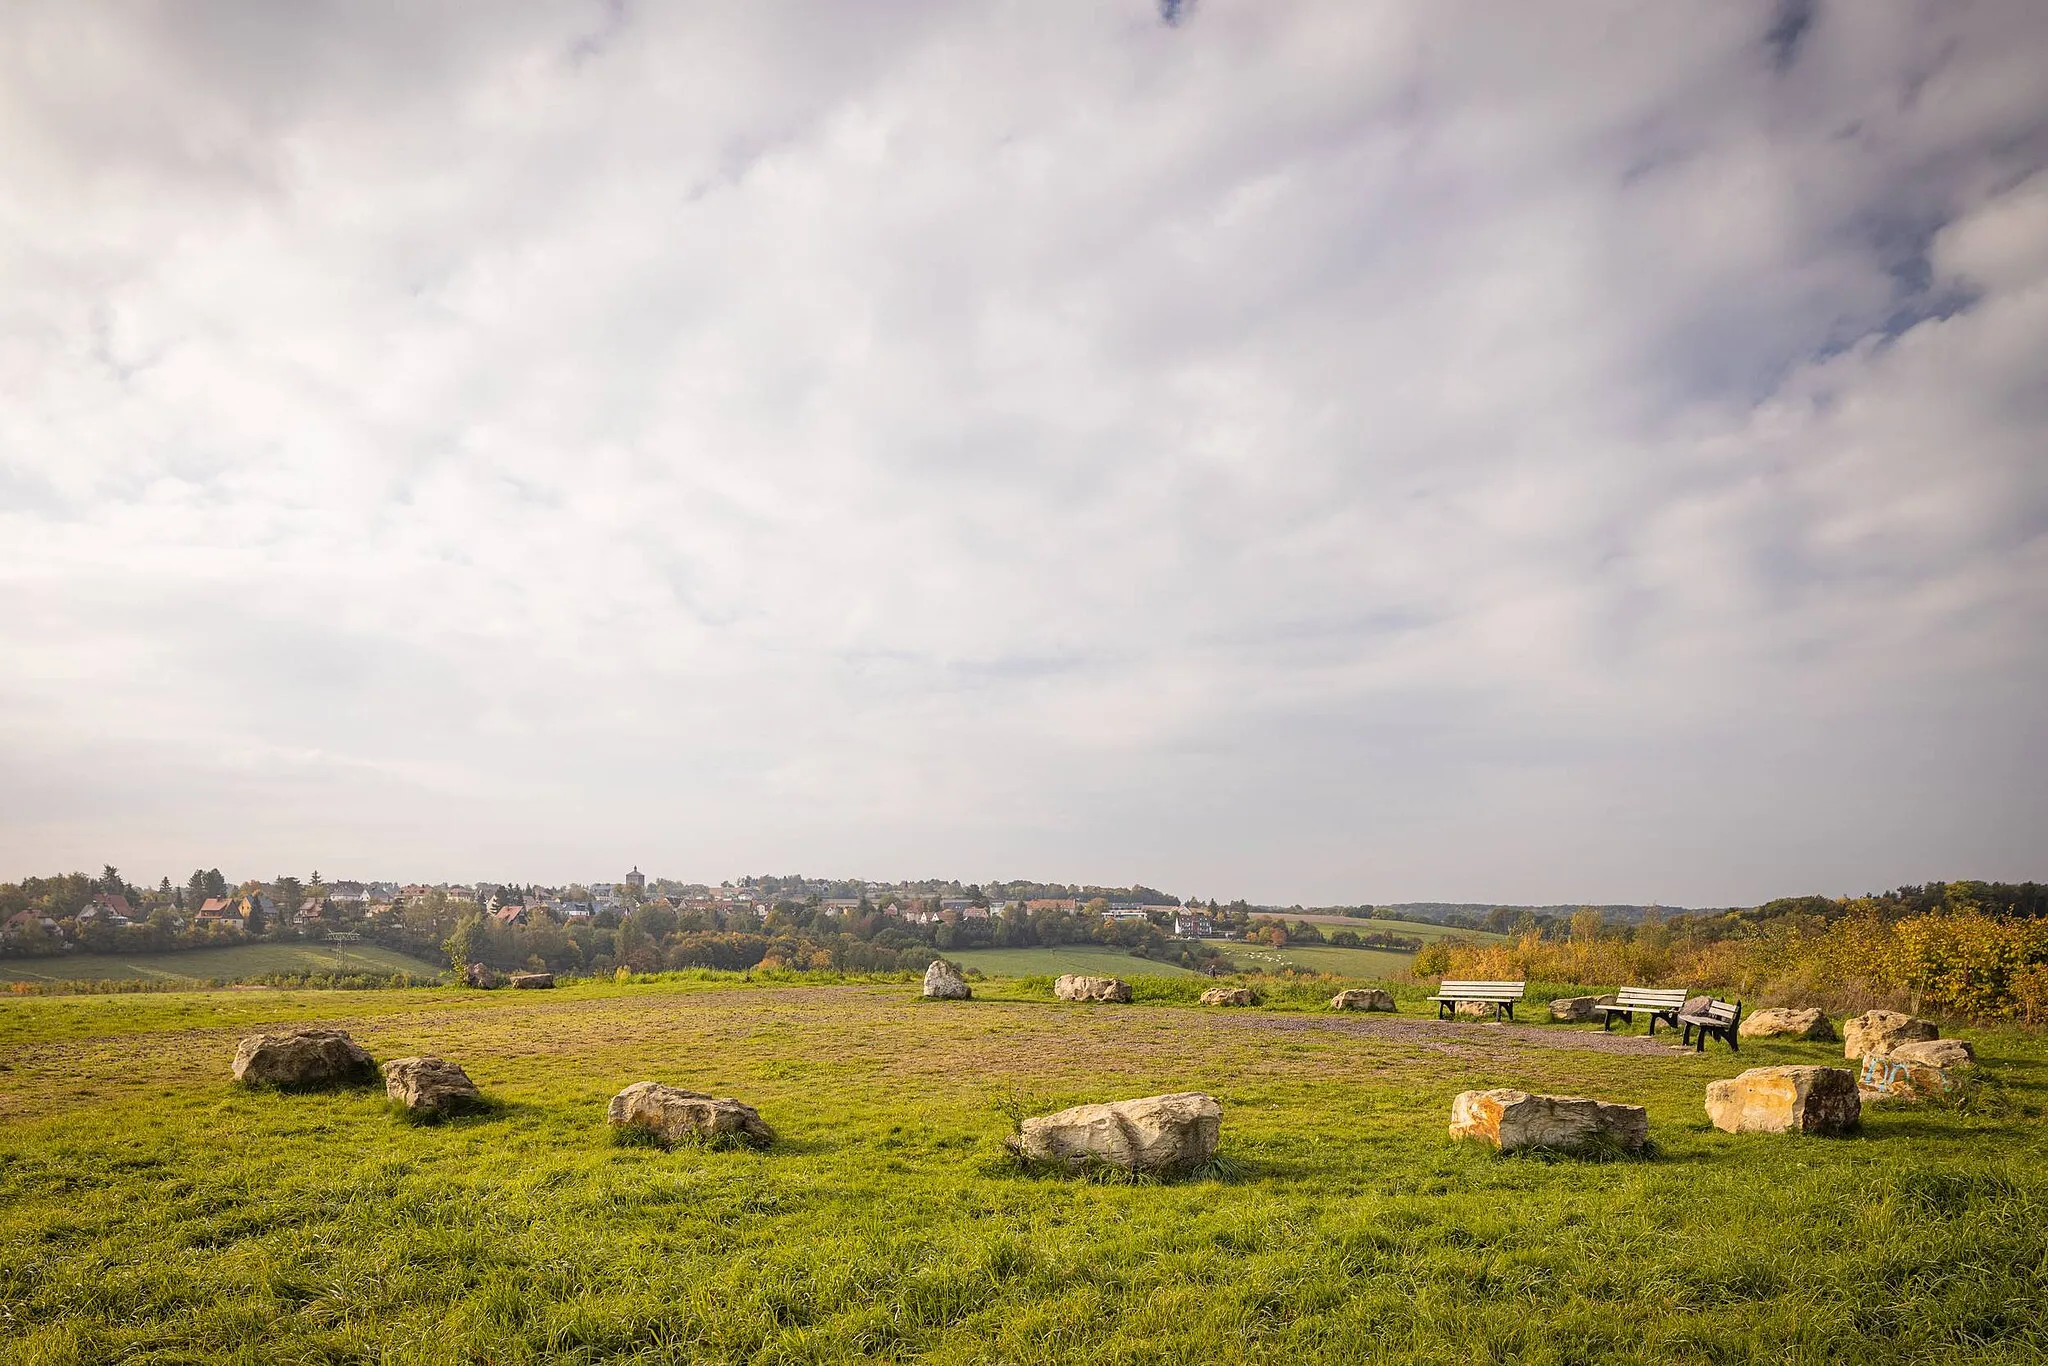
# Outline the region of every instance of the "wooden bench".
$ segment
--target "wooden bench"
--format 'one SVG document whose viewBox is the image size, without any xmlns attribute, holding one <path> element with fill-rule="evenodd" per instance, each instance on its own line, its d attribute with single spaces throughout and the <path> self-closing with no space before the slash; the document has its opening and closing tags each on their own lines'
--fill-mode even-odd
<svg viewBox="0 0 2048 1366">
<path fill-rule="evenodd" d="M 1512 1021 L 1515 1003 L 1523 999 L 1526 983 L 1521 981 L 1477 981 L 1445 980 L 1440 985 L 1438 994 L 1427 998 L 1439 1005 L 1439 1019 L 1451 1018 L 1458 1003 L 1479 1002 L 1492 1005 L 1497 1019 L 1503 1016 Z"/>
<path fill-rule="evenodd" d="M 1662 988 L 1624 987 L 1619 990 L 1615 1004 L 1595 1006 L 1603 1013 L 1603 1032 L 1609 1031 L 1616 1016 L 1625 1016 L 1632 1026 L 1634 1014 L 1643 1013 L 1649 1016 L 1649 1033 L 1654 1035 L 1656 1024 L 1661 1018 L 1672 1028 L 1678 1027 L 1677 1018 L 1686 1000 L 1687 988 Z"/>
<path fill-rule="evenodd" d="M 1703 1051 L 1709 1036 L 1718 1037 L 1727 1043 L 1733 1051 L 1740 1052 L 1737 1038 L 1742 1009 L 1742 1002 L 1731 1003 L 1711 998 L 1697 1011 L 1683 1011 L 1676 1017 L 1679 1025 L 1684 1028 L 1683 1043 L 1692 1044 L 1694 1030 L 1698 1031 L 1696 1051 Z"/>
</svg>

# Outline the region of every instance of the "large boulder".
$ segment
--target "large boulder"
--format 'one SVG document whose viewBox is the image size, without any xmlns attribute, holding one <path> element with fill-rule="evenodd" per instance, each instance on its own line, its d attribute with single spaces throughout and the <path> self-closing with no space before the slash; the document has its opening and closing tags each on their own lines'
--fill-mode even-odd
<svg viewBox="0 0 2048 1366">
<path fill-rule="evenodd" d="M 1888 1061 L 1918 1067 L 1932 1067 L 1954 1069 L 1975 1066 L 1974 1051 L 1970 1044 L 1960 1039 L 1933 1039 L 1909 1042 L 1895 1046 L 1886 1057 Z"/>
<path fill-rule="evenodd" d="M 308 1089 L 371 1084 L 378 1079 L 378 1069 L 370 1054 L 354 1042 L 346 1031 L 314 1027 L 258 1034 L 240 1039 L 232 1066 L 234 1079 L 253 1085 L 266 1085 L 289 1089 Z"/>
<path fill-rule="evenodd" d="M 1383 989 L 1345 989 L 1338 992 L 1329 1000 L 1328 1009 L 1340 1011 L 1365 1011 L 1392 1012 L 1397 1008 L 1390 992 Z"/>
<path fill-rule="evenodd" d="M 556 986 L 554 975 L 549 972 L 529 972 L 510 975 L 509 985 L 515 989 L 550 989 Z"/>
<path fill-rule="evenodd" d="M 1128 1003 L 1133 998 L 1129 984 L 1115 978 L 1078 975 L 1062 975 L 1054 983 L 1054 993 L 1058 999 L 1070 1001 L 1094 1001 Z"/>
<path fill-rule="evenodd" d="M 1604 1004 L 1614 1004 L 1617 999 L 1615 994 L 1609 993 L 1604 995 L 1586 995 L 1556 998 L 1549 1003 L 1550 1018 L 1554 1021 L 1576 1023 L 1597 1022 L 1603 1019 L 1603 1014 L 1596 1008 Z"/>
<path fill-rule="evenodd" d="M 1212 1159 L 1220 1134 L 1221 1104 L 1213 1097 L 1200 1093 L 1176 1093 L 1113 1103 L 1082 1105 L 1051 1115 L 1024 1119 L 1015 1147 L 1024 1158 L 1078 1168 L 1099 1164 L 1135 1172 L 1178 1174 L 1198 1169 Z"/>
<path fill-rule="evenodd" d="M 1860 1102 L 1855 1075 L 1846 1069 L 1812 1066 L 1776 1066 L 1751 1069 L 1734 1078 L 1709 1082 L 1704 1106 L 1714 1127 L 1733 1133 L 1777 1133 L 1838 1134 L 1854 1129 L 1860 1120 Z"/>
<path fill-rule="evenodd" d="M 1892 1075 L 1890 1088 L 1866 1088 L 1862 1093 L 1865 1099 L 1925 1099 L 1955 1090 L 1963 1083 L 1962 1073 L 1975 1066 L 1974 1051 L 1968 1043 L 1955 1039 L 1914 1040 L 1896 1045 L 1882 1058 L 1887 1074 L 1895 1067 L 1903 1067 L 1903 1075 Z"/>
<path fill-rule="evenodd" d="M 1633 1151 L 1642 1148 L 1649 1135 L 1645 1108 L 1588 1098 L 1528 1093 L 1514 1088 L 1499 1089 L 1463 1092 L 1454 1099 L 1450 1137 L 1485 1142 L 1505 1151 L 1534 1148 L 1571 1152 L 1611 1150 Z"/>
<path fill-rule="evenodd" d="M 1504 1018 L 1504 1009 L 1491 1002 L 1479 1001 L 1463 1001 L 1455 1003 L 1454 1016 L 1459 1018 L 1492 1019 Z"/>
<path fill-rule="evenodd" d="M 1787 1038 L 1806 1041 L 1833 1042 L 1839 1038 L 1827 1014 L 1817 1008 L 1772 1008 L 1758 1011 L 1745 1017 L 1738 1028 L 1739 1038 Z"/>
<path fill-rule="evenodd" d="M 1933 1023 L 1901 1012 L 1882 1010 L 1872 1010 L 1847 1021 L 1843 1029 L 1845 1058 L 1858 1059 L 1870 1054 L 1886 1055 L 1898 1044 L 1939 1038 L 1939 1030 Z"/>
<path fill-rule="evenodd" d="M 460 1065 L 438 1057 L 427 1056 L 395 1059 L 384 1064 L 382 1069 L 389 1098 L 414 1114 L 443 1116 L 477 1108 L 482 1104 L 482 1094 Z"/>
<path fill-rule="evenodd" d="M 482 963 L 469 963 L 464 970 L 463 981 L 466 986 L 481 989 L 494 989 L 502 985 L 503 979 L 497 971 Z"/>
<path fill-rule="evenodd" d="M 960 1000 L 970 999 L 972 995 L 971 989 L 957 967 L 943 959 L 936 959 L 927 966 L 923 982 L 923 997 L 935 999 Z"/>
<path fill-rule="evenodd" d="M 1199 1004 L 1208 1006 L 1250 1007 L 1256 1004 L 1256 998 L 1252 989 L 1247 987 L 1213 987 L 1203 992 L 1199 999 Z"/>
<path fill-rule="evenodd" d="M 623 1130 L 639 1130 L 667 1149 L 692 1142 L 717 1147 L 737 1144 L 764 1146 L 774 1141 L 775 1135 L 752 1107 L 731 1098 L 718 1098 L 650 1081 L 630 1085 L 613 1097 L 608 1106 L 608 1122 Z"/>
</svg>

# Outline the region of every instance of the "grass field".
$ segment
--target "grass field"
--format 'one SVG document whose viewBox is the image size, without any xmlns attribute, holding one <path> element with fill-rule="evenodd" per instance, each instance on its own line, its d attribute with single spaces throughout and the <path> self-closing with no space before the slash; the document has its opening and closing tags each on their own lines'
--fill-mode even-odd
<svg viewBox="0 0 2048 1366">
<path fill-rule="evenodd" d="M 1282 913 L 1274 914 L 1291 924 L 1297 921 L 1306 921 L 1316 924 L 1327 932 L 1333 929 L 1350 928 L 1362 933 L 1377 931 L 1403 935 L 1428 942 L 1439 938 L 1459 938 L 1481 943 L 1503 942 L 1510 936 L 1481 930 L 1460 929 L 1432 923 L 1373 918 L 1362 919 L 1339 915 Z"/>
<path fill-rule="evenodd" d="M 1405 973 L 1413 962 L 1413 955 L 1389 950 L 1359 949 L 1311 945 L 1293 945 L 1279 949 L 1227 941 L 1212 941 L 1240 970 L 1273 972 L 1283 968 L 1361 978 L 1385 978 Z"/>
<path fill-rule="evenodd" d="M 140 955 L 69 954 L 60 957 L 0 959 L 0 981 L 93 981 L 146 978 L 221 981 L 272 974 L 395 973 L 430 975 L 445 968 L 445 964 L 431 964 L 395 951 L 371 945 L 269 944 L 265 943 Z"/>
<path fill-rule="evenodd" d="M 1120 976 L 1199 976 L 1179 966 L 1133 957 L 1122 950 L 1094 945 L 1065 945 L 1034 948 L 962 950 L 947 954 L 947 958 L 992 976 L 1060 975 L 1065 973 Z M 1274 949 L 1231 941 L 1210 940 L 1239 970 L 1272 972 L 1285 968 L 1363 978 L 1383 978 L 1407 972 L 1413 955 L 1393 951 L 1309 946 Z"/>
<path fill-rule="evenodd" d="M 1134 975 L 1167 976 L 1196 976 L 1187 968 L 1138 958 L 1113 947 L 1086 944 L 1027 948 L 962 950 L 946 954 L 950 960 L 992 976 L 1015 976 L 1077 974 L 1128 977 Z"/>
<path fill-rule="evenodd" d="M 1704 1082 L 1759 1062 L 1840 1060 L 1838 1046 L 1788 1045 L 1693 1055 L 1568 1025 L 1512 1027 L 1401 1017 L 1053 1004 L 1037 983 L 984 982 L 971 1003 L 924 1003 L 911 985 L 823 988 L 589 984 L 549 993 L 285 992 L 0 1000 L 0 1355 L 11 1362 L 1075 1362 L 2040 1362 L 2048 1255 L 2048 1048 L 2038 1036 L 1970 1031 L 1993 1086 L 1967 1109 L 1871 1110 L 1858 1137 L 1831 1140 L 1722 1135 L 1703 1122 Z M 1002 1157 L 1006 1101 L 1038 1108 L 1191 1087 L 1223 1100 L 1226 1177 L 1169 1185 L 1098 1184 L 1020 1175 Z M 339 1022 L 382 1058 L 433 1051 L 462 1061 L 501 1108 L 434 1128 L 398 1122 L 377 1092 L 289 1095 L 238 1090 L 226 1078 L 236 1036 L 268 1021 Z M 1444 1137 L 1457 1090 L 1508 1083 L 1646 1104 L 1655 1158 L 1614 1163 L 1504 1159 Z M 603 1106 L 621 1085 L 650 1077 L 750 1100 L 783 1136 L 768 1152 L 663 1152 L 608 1143 Z"/>
</svg>

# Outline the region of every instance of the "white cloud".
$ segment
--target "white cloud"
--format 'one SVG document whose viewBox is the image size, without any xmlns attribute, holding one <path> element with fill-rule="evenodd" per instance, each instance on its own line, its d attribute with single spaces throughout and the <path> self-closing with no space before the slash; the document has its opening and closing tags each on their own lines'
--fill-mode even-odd
<svg viewBox="0 0 2048 1366">
<path fill-rule="evenodd" d="M 621 8 L 538 5 L 377 17 L 351 6 L 182 11 L 178 22 L 56 4 L 15 7 L 0 28 L 0 412 L 0 861 L 15 873 L 85 863 L 558 878 L 634 861 L 688 877 L 772 869 L 1088 877 L 1255 897 L 1735 900 L 1938 876 L 2040 876 L 2042 715 L 2048 262 L 2039 251 L 2048 29 L 2028 7 L 1824 7 L 1783 61 L 1764 5 L 1531 17 L 1443 5 L 1266 7 L 1213 0 L 1170 29 L 1147 6 Z"/>
</svg>

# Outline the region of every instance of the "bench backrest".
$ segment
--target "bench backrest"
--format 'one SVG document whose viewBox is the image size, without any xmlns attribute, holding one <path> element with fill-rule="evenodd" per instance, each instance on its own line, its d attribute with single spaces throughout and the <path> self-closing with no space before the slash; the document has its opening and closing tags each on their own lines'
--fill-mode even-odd
<svg viewBox="0 0 2048 1366">
<path fill-rule="evenodd" d="M 1617 1005 L 1651 1009 L 1677 1009 L 1683 1005 L 1687 997 L 1687 988 L 1664 989 L 1660 988 L 1624 987 L 1617 992 Z"/>
<path fill-rule="evenodd" d="M 1739 1010 L 1739 1005 L 1716 999 L 1710 999 L 1698 1013 L 1724 1023 L 1734 1022 Z"/>
<path fill-rule="evenodd" d="M 1483 1001 L 1518 1001 L 1523 999 L 1526 983 L 1521 981 L 1481 981 L 1443 980 L 1438 995 L 1449 998 Z"/>
</svg>

